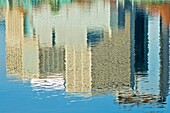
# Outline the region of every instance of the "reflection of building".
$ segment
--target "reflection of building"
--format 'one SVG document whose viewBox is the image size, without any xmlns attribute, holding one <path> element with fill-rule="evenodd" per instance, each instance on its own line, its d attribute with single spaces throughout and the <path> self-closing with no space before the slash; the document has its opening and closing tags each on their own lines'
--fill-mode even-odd
<svg viewBox="0 0 170 113">
<path fill-rule="evenodd" d="M 151 68 L 149 72 L 154 71 L 156 71 L 157 73 L 156 74 L 158 75 L 158 72 L 159 76 L 156 76 L 155 75 L 155 73 L 152 72 L 154 75 L 154 78 L 153 76 L 152 81 L 156 81 L 155 80 L 155 78 L 157 78 L 156 80 L 159 81 L 159 84 L 155 84 L 158 82 L 154 82 L 153 86 L 154 88 L 152 89 L 156 89 L 157 87 L 157 91 L 156 91 L 160 96 L 160 102 L 165 102 L 166 100 L 166 96 L 168 95 L 169 85 L 168 86 L 169 78 L 169 29 L 170 15 L 169 10 L 170 6 L 168 2 L 166 1 L 160 1 L 159 4 L 157 0 L 157 4 L 153 4 L 149 2 L 144 2 L 140 5 L 143 7 L 147 8 L 151 13 L 154 18 L 155 14 L 158 16 L 159 20 L 157 20 L 158 26 L 156 23 L 152 28 L 152 29 L 154 28 L 153 32 L 154 36 L 154 41 L 153 39 L 148 43 L 153 43 L 153 44 L 149 44 L 153 46 L 154 45 L 154 51 L 157 51 L 157 53 L 160 53 L 154 56 L 159 56 L 159 61 L 156 60 L 152 58 L 155 61 L 153 62 L 154 66 L 152 67 L 158 67 L 153 69 Z M 158 39 L 155 39 L 156 36 L 154 35 L 157 34 L 159 35 L 156 37 L 161 37 L 159 38 L 159 42 L 158 44 L 153 42 Z M 153 74 L 149 73 L 149 77 L 150 76 Z M 152 19 L 152 24 L 153 22 L 153 17 Z M 157 64 L 159 64 L 159 68 L 157 65 Z M 155 28 L 157 29 L 159 30 L 155 30 Z M 157 45 L 157 49 L 156 47 L 155 45 Z M 148 50 L 151 51 L 153 50 Z M 149 86 L 151 85 L 146 85 Z M 160 5 L 157 5 L 158 4 Z"/>
<path fill-rule="evenodd" d="M 87 32 L 89 32 L 89 28 L 91 31 L 91 29 L 100 28 L 104 30 L 109 30 L 109 3 L 104 3 L 104 1 L 99 1 L 97 6 L 93 5 L 95 6 L 88 8 L 89 7 L 82 9 L 77 3 L 73 3 L 73 4 L 68 6 L 64 5 L 65 6 L 61 7 L 60 11 L 57 16 L 55 16 L 51 13 L 49 5 L 43 5 L 43 9 L 39 11 L 34 10 L 33 13 L 34 17 L 33 18 L 34 25 L 36 34 L 38 35 L 40 40 L 40 44 L 51 44 L 53 41 L 51 37 L 52 33 L 56 34 L 55 35 L 55 41 L 57 46 L 70 45 L 84 46 L 85 48 L 87 45 Z M 43 21 L 46 20 L 45 22 Z M 43 23 L 48 23 L 46 24 Z"/>
<path fill-rule="evenodd" d="M 57 47 L 52 47 L 52 45 L 44 46 L 40 46 L 38 37 L 35 33 L 33 37 L 27 37 L 24 33 L 24 17 L 23 12 L 15 8 L 11 9 L 13 10 L 8 10 L 8 13 L 6 19 L 6 55 L 7 71 L 12 72 L 24 78 L 35 78 L 39 77 L 39 78 L 43 77 L 44 78 L 49 75 L 50 76 L 56 76 L 59 74 L 63 76 L 64 70 L 64 49 Z M 30 27 L 26 29 L 30 30 Z"/>
<path fill-rule="evenodd" d="M 112 88 L 115 90 L 119 90 L 124 87 L 129 87 L 130 89 L 130 32 L 130 14 L 128 11 L 125 16 L 125 22 L 124 29 L 122 29 L 116 30 L 116 28 L 112 27 L 111 26 L 112 37 L 111 35 L 110 39 L 108 35 L 105 35 L 104 40 L 105 41 L 98 44 L 97 44 L 95 48 L 92 47 L 92 88 L 94 90 Z M 110 12 L 111 14 L 114 12 Z M 110 19 L 114 19 L 115 20 L 116 19 L 112 18 Z M 110 7 L 113 8 L 114 10 L 114 7 Z M 117 29 L 120 28 L 118 27 L 117 27 Z M 109 21 L 112 22 L 112 20 Z"/>
<path fill-rule="evenodd" d="M 125 26 L 125 7 L 123 2 L 125 2 L 123 0 L 121 1 L 117 0 L 118 4 L 118 8 L 117 6 L 118 10 L 118 28 L 124 28 Z"/>
<path fill-rule="evenodd" d="M 91 90 L 91 51 L 85 47 L 81 47 L 65 46 L 65 58 L 66 72 L 65 76 L 66 82 L 66 92 L 90 92 Z"/>
<path fill-rule="evenodd" d="M 149 51 L 147 55 L 148 55 L 148 70 L 146 74 L 144 73 L 143 73 L 136 75 L 136 79 L 137 83 L 136 87 L 138 92 L 141 94 L 146 94 L 159 95 L 159 82 L 157 81 L 161 80 L 159 78 L 160 58 L 159 56 L 160 52 L 160 34 L 160 27 L 159 29 L 160 21 L 159 15 L 148 15 L 148 47 L 149 47 L 148 50 Z M 147 40 L 145 40 L 146 41 L 147 43 Z M 156 37 L 158 38 L 155 38 Z"/>
<path fill-rule="evenodd" d="M 137 9 L 136 11 L 135 18 L 135 71 L 136 73 L 140 72 L 138 73 L 143 73 L 147 72 L 148 68 L 148 57 L 147 59 L 148 55 L 147 56 L 148 52 L 148 18 L 146 14 L 145 15 L 145 10 L 141 9 Z"/>
<path fill-rule="evenodd" d="M 36 34 L 39 36 L 40 47 L 43 47 L 44 45 L 48 46 L 50 45 L 61 46 L 66 45 L 64 46 L 65 52 L 65 64 L 66 68 L 65 72 L 66 86 L 66 91 L 69 92 L 90 92 L 91 90 L 91 53 L 90 49 L 87 49 L 87 46 L 91 47 L 90 46 L 97 41 L 99 42 L 104 40 L 103 39 L 105 34 L 105 32 L 109 32 L 109 7 L 109 3 L 102 3 L 105 1 L 98 1 L 98 6 L 94 6 L 89 9 L 88 7 L 84 9 L 81 8 L 79 3 L 75 3 L 69 6 L 64 6 L 60 8 L 60 12 L 57 14 L 60 16 L 53 16 L 50 11 L 50 9 L 48 5 L 44 5 L 45 8 L 38 12 L 36 11 L 33 12 L 34 14 L 33 20 Z M 45 19 L 48 24 L 43 24 Z M 40 48 L 40 54 L 42 50 Z M 44 67 L 43 69 L 40 70 L 44 70 Z M 89 2 L 86 3 L 89 4 Z M 85 3 L 87 2 L 82 2 Z"/>
<path fill-rule="evenodd" d="M 23 65 L 22 63 L 23 77 L 27 78 L 38 77 L 39 77 L 40 72 L 39 71 L 39 62 L 40 62 L 38 58 L 39 56 L 39 52 L 38 39 L 28 39 L 25 37 L 24 36 L 24 40 L 22 44 L 22 57 Z"/>
<path fill-rule="evenodd" d="M 151 103 L 164 102 L 166 101 L 166 97 L 168 94 L 168 90 L 169 84 L 168 86 L 169 76 L 169 26 L 162 24 L 161 19 L 159 14 L 155 15 L 154 14 L 150 16 L 144 10 L 136 8 L 131 12 L 131 16 L 136 19 L 133 22 L 131 19 L 131 29 L 134 29 L 131 33 L 132 38 L 131 43 L 132 46 L 131 51 L 135 53 L 130 54 L 135 56 L 133 58 L 131 55 L 132 59 L 132 64 L 134 61 L 135 77 L 135 92 L 130 91 L 126 90 L 128 91 L 124 94 L 125 93 L 118 93 L 117 99 L 120 104 L 127 104 L 131 103 L 139 105 L 139 104 L 151 102 Z"/>
<path fill-rule="evenodd" d="M 169 37 L 170 33 L 169 26 L 165 25 L 167 24 L 162 24 L 162 22 L 160 22 L 160 38 L 161 36 L 160 42 L 161 46 L 160 51 L 160 90 L 161 102 L 165 102 L 166 100 L 166 96 L 168 95 L 169 85 Z"/>
<path fill-rule="evenodd" d="M 6 57 L 7 69 L 10 71 L 14 71 L 20 74 L 22 74 L 22 68 L 23 62 L 22 58 L 23 60 L 22 54 L 23 50 L 22 52 L 23 47 L 22 45 L 24 37 L 23 36 L 23 17 L 22 19 L 23 15 L 22 12 L 21 12 L 15 8 L 12 9 L 14 10 L 9 10 L 7 11 L 6 20 Z"/>
<path fill-rule="evenodd" d="M 11 72 L 12 71 L 23 77 L 31 77 L 35 75 L 36 77 L 39 73 L 38 66 L 39 61 L 37 60 L 38 56 L 38 40 L 36 39 L 26 39 L 24 36 L 24 28 L 23 24 L 24 22 L 23 15 L 24 17 L 23 12 L 22 12 L 16 8 L 11 9 L 13 10 L 8 10 L 8 12 L 6 18 L 6 56 L 7 70 Z"/>
<path fill-rule="evenodd" d="M 117 5 L 117 1 L 115 0 L 110 0 L 110 25 L 111 29 L 115 28 L 115 30 L 118 26 L 118 13 L 116 5 Z"/>
<path fill-rule="evenodd" d="M 148 25 L 149 18 L 147 17 L 149 17 L 146 10 L 140 8 L 139 9 L 135 2 L 133 8 L 131 4 L 127 4 L 123 7 L 125 7 L 125 24 L 124 29 L 125 31 L 123 33 L 120 31 L 124 30 L 118 28 L 124 28 L 119 26 L 118 17 L 118 9 L 121 9 L 116 7 L 116 4 L 119 7 L 118 3 L 113 3 L 112 2 L 110 13 L 111 20 L 110 21 L 111 25 L 112 33 L 113 36 L 117 36 L 115 32 L 121 32 L 121 35 L 118 42 L 117 43 L 120 43 L 121 38 L 123 38 L 123 36 L 128 36 L 129 34 L 129 45 L 130 47 L 128 48 L 127 42 L 125 43 L 126 47 L 127 48 L 123 50 L 128 52 L 127 47 L 129 50 L 129 58 L 127 58 L 127 52 L 126 54 L 125 61 L 130 59 L 129 64 L 130 67 L 127 65 L 126 69 L 128 67 L 130 71 L 125 72 L 130 74 L 127 76 L 122 76 L 126 74 L 118 74 L 123 78 L 126 78 L 126 82 L 121 79 L 122 83 L 127 83 L 128 85 L 118 83 L 117 87 L 120 86 L 120 90 L 118 89 L 116 90 L 116 94 L 118 102 L 118 103 L 123 104 L 134 103 L 139 104 L 138 102 L 144 103 L 149 102 L 156 102 L 158 101 L 160 97 L 158 91 L 159 91 L 158 84 L 159 73 L 160 72 L 154 71 L 154 66 L 156 70 L 159 65 L 159 57 L 157 60 L 157 56 L 159 56 L 159 51 L 152 50 L 155 49 L 159 49 L 159 39 L 151 39 L 159 36 L 151 34 L 148 33 L 148 29 L 152 30 L 148 28 L 149 24 Z M 103 58 L 100 59 L 102 59 L 106 58 L 105 62 L 109 61 L 108 62 L 107 64 L 102 64 L 98 67 L 111 64 L 110 62 L 114 62 L 113 64 L 114 64 L 120 69 L 122 68 L 121 64 L 116 64 L 112 57 L 112 60 L 108 60 L 108 56 L 112 54 L 113 53 L 113 49 L 111 49 L 109 54 Z M 106 70 L 107 74 L 109 71 L 114 69 L 110 68 L 115 66 L 111 65 L 103 71 L 96 73 L 99 75 L 98 73 L 103 73 L 103 75 L 108 75 L 103 72 Z M 107 80 L 107 78 L 109 78 L 107 84 L 108 86 L 111 80 L 112 79 L 118 79 L 114 76 L 110 78 L 107 76 L 102 80 Z M 127 8 L 130 12 L 129 27 L 127 28 L 127 20 L 128 21 L 127 17 L 128 13 Z M 122 55 L 118 61 L 123 60 L 123 58 L 124 52 L 120 50 L 118 49 L 120 51 L 120 55 Z M 101 52 L 100 56 L 105 55 L 106 51 L 106 49 L 103 53 Z M 110 48 L 109 43 L 101 48 L 105 48 L 105 46 L 109 46 L 106 48 Z M 123 34 L 126 30 L 126 28 L 128 29 L 128 30 L 127 34 Z M 111 71 L 110 71 L 110 76 L 115 73 Z M 115 54 L 116 57 L 119 58 L 119 54 L 117 55 Z M 92 63 L 92 69 L 95 67 Z M 96 86 L 101 87 L 96 83 L 95 82 Z M 120 48 L 121 47 L 125 46 L 120 44 Z M 92 55 L 93 57 L 94 53 L 92 50 Z M 117 46 L 113 44 L 114 48 Z M 123 70 L 122 73 L 126 71 L 126 70 Z M 112 39 L 116 41 L 116 38 Z M 150 43 L 148 43 L 148 40 L 150 40 Z M 148 50 L 148 49 L 150 49 L 150 54 Z M 93 62 L 95 61 L 94 59 L 91 61 Z M 105 82 L 99 82 L 101 84 Z M 149 77 L 146 75 L 149 74 Z M 92 80 L 93 82 L 93 77 L 92 76 Z M 147 35 L 151 35 L 150 37 Z M 150 68 L 149 72 L 148 68 Z M 152 28 L 154 27 L 149 27 Z M 155 82 L 152 81 L 154 80 Z M 94 85 L 93 83 L 91 84 Z"/>
<path fill-rule="evenodd" d="M 132 5 L 127 1 L 121 0 L 114 2 L 114 1 L 103 3 L 103 1 L 98 1 L 93 7 L 93 2 L 89 5 L 84 1 L 70 5 L 65 5 L 59 9 L 58 2 L 60 1 L 51 0 L 49 4 L 41 4 L 42 10 L 37 10 L 33 8 L 31 16 L 28 10 L 19 10 L 14 7 L 9 11 L 6 19 L 7 23 L 7 35 L 6 39 L 7 59 L 7 69 L 28 78 L 34 78 L 31 80 L 32 86 L 36 89 L 58 89 L 56 88 L 63 89 L 64 77 L 66 82 L 66 92 L 72 93 L 77 92 L 92 92 L 93 95 L 101 93 L 110 90 L 114 90 L 117 98 L 120 104 L 136 103 L 141 102 L 150 102 L 159 98 L 159 92 L 161 96 L 161 101 L 165 101 L 168 89 L 168 79 L 169 75 L 168 71 L 169 61 L 169 50 L 168 46 L 169 42 L 168 36 L 169 34 L 169 30 L 167 26 L 161 25 L 161 48 L 159 48 L 159 38 L 153 40 L 153 37 L 159 37 L 159 28 L 156 29 L 151 23 L 160 21 L 159 20 L 155 20 L 148 15 L 144 9 L 139 8 L 135 5 L 132 9 Z M 52 15 L 50 7 L 54 11 L 58 11 L 57 15 Z M 152 32 L 154 30 L 158 30 L 157 34 Z M 160 69 L 160 79 L 159 77 L 158 66 Z M 56 77 L 61 75 L 61 80 Z M 78 6 L 83 4 L 83 7 Z M 153 23 L 158 26 L 160 25 L 158 24 Z"/>
</svg>

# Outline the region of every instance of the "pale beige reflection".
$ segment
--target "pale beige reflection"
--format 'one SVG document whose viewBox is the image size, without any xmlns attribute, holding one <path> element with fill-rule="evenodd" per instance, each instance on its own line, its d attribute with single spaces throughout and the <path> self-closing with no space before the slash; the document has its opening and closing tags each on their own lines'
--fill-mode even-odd
<svg viewBox="0 0 170 113">
<path fill-rule="evenodd" d="M 65 46 L 65 55 L 66 75 L 65 77 L 66 81 L 66 92 L 90 92 L 91 90 L 91 80 L 92 82 L 91 73 L 91 53 L 90 48 L 86 48 L 77 46 L 78 47 L 70 46 Z"/>
</svg>

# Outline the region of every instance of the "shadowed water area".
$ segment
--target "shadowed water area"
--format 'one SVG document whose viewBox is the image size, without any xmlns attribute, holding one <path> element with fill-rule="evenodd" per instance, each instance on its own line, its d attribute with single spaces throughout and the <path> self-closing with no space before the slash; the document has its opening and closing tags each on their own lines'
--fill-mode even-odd
<svg viewBox="0 0 170 113">
<path fill-rule="evenodd" d="M 169 62 L 170 14 L 170 2 L 163 0 L 0 0 L 0 113 L 122 113 L 126 112 L 131 113 L 170 113 L 170 97 Z"/>
</svg>

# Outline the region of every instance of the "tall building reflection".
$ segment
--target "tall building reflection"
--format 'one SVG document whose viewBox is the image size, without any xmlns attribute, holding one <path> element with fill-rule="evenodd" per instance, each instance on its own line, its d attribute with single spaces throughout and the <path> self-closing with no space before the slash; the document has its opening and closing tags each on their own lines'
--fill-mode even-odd
<svg viewBox="0 0 170 113">
<path fill-rule="evenodd" d="M 36 90 L 38 87 L 43 89 L 47 84 L 51 84 L 51 88 L 49 85 L 49 88 L 59 89 L 58 88 L 61 84 L 62 86 L 62 90 L 64 87 L 64 51 L 63 47 L 58 47 L 51 43 L 44 46 L 41 46 L 39 38 L 37 34 L 36 35 L 34 28 L 28 26 L 32 24 L 33 23 L 27 23 L 27 22 L 31 22 L 29 18 L 27 18 L 28 15 L 25 15 L 22 11 L 15 7 L 11 10 L 7 10 L 6 21 L 6 57 L 7 71 L 11 73 L 10 75 L 21 77 L 21 78 L 30 80 L 31 83 Z M 30 35 L 26 35 L 29 34 L 28 30 L 30 30 L 34 31 L 34 34 Z M 28 19 L 26 23 L 24 18 Z M 53 37 L 51 33 L 51 35 L 51 40 Z M 40 86 L 43 85 L 44 83 L 44 86 Z"/>
<path fill-rule="evenodd" d="M 161 51 L 160 54 L 160 60 L 161 58 L 160 63 L 160 94 L 161 98 L 160 100 L 161 102 L 165 102 L 166 100 L 167 94 L 168 96 L 169 84 L 169 34 L 170 28 L 169 30 L 169 25 L 164 24 L 162 21 L 162 19 L 159 21 L 161 21 L 160 24 L 160 38 L 161 36 L 160 43 L 160 48 L 161 46 L 160 51 Z"/>
<path fill-rule="evenodd" d="M 51 11 L 55 12 L 55 13 L 59 11 L 60 5 L 60 0 L 50 0 L 49 3 L 50 1 Z"/>
<path fill-rule="evenodd" d="M 105 41 L 101 42 L 94 47 L 92 47 L 92 86 L 93 90 L 96 90 L 96 92 L 94 92 L 94 94 L 98 92 L 102 93 L 103 92 L 107 90 L 113 89 L 114 90 L 120 91 L 121 87 L 123 90 L 123 88 L 128 89 L 128 88 L 130 85 L 130 37 L 130 14 L 128 11 L 127 14 L 125 16 L 126 21 L 124 27 L 124 29 L 119 29 L 118 22 L 117 25 L 117 29 L 115 25 L 114 27 L 113 21 L 116 21 L 116 18 L 112 18 L 112 15 L 110 19 L 111 31 L 111 36 L 108 34 L 110 33 L 105 31 L 104 40 Z M 111 15 L 114 14 L 116 7 L 117 6 L 113 3 L 110 8 L 114 10 L 110 10 Z M 117 18 L 118 20 L 121 18 Z M 118 13 L 114 15 L 116 15 L 119 13 L 117 12 Z"/>
<path fill-rule="evenodd" d="M 65 77 L 66 83 L 66 92 L 72 93 L 79 92 L 90 92 L 92 90 L 91 87 L 91 83 L 92 79 L 91 74 L 91 51 L 84 47 L 65 46 L 66 52 L 65 57 L 66 73 Z"/>
<path fill-rule="evenodd" d="M 18 8 L 13 8 L 12 10 L 8 10 L 7 12 L 6 19 L 6 57 L 7 69 L 10 71 L 14 71 L 22 75 L 23 74 L 22 69 L 23 62 L 22 58 L 23 60 L 22 51 L 23 47 L 22 45 L 24 36 L 23 38 L 23 13 L 18 10 L 16 9 Z"/>
<path fill-rule="evenodd" d="M 160 57 L 159 78 L 160 76 L 159 81 L 160 100 L 158 101 L 162 102 L 166 102 L 166 98 L 168 94 L 169 86 L 168 84 L 169 80 L 169 24 L 170 22 L 168 16 L 169 18 L 169 2 L 167 2 L 161 1 L 163 2 L 159 5 L 157 5 L 150 3 L 146 3 L 148 4 L 144 7 L 147 7 L 152 14 L 154 14 L 154 13 L 160 16 L 159 25 L 160 26 L 159 30 L 160 34 L 159 33 L 160 37 Z M 144 6 L 143 4 L 142 6 Z"/>
</svg>

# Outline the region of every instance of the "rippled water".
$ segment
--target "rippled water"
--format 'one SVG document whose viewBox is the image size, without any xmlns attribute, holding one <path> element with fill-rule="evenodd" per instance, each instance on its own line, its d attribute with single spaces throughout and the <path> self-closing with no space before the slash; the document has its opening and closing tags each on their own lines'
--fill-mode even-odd
<svg viewBox="0 0 170 113">
<path fill-rule="evenodd" d="M 127 0 L 0 0 L 0 113 L 91 113 L 121 113 L 125 112 L 134 113 L 169 113 L 170 109 L 169 62 L 169 47 L 170 25 L 170 2 L 162 0 L 135 1 Z"/>
</svg>

